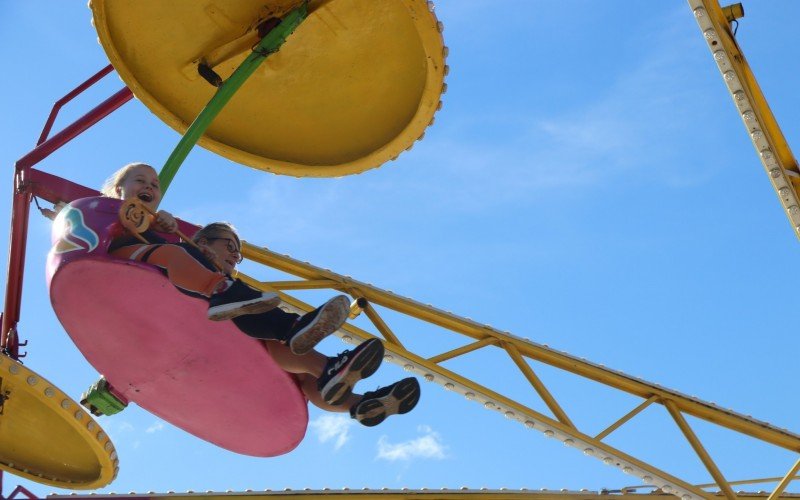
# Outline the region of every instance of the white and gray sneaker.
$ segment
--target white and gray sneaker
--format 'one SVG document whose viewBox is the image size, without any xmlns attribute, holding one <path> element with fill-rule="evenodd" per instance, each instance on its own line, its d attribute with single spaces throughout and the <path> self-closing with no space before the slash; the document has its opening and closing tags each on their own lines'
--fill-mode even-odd
<svg viewBox="0 0 800 500">
<path fill-rule="evenodd" d="M 322 340 L 340 328 L 346 320 L 350 311 L 350 302 L 347 296 L 340 295 L 333 298 L 314 310 L 300 317 L 289 331 L 286 343 L 294 354 L 300 355 L 307 354 Z"/>
<path fill-rule="evenodd" d="M 377 390 L 365 393 L 360 401 L 352 406 L 349 414 L 363 425 L 370 427 L 378 425 L 391 415 L 409 413 L 419 402 L 421 392 L 419 383 L 415 377 L 409 377 Z"/>
</svg>

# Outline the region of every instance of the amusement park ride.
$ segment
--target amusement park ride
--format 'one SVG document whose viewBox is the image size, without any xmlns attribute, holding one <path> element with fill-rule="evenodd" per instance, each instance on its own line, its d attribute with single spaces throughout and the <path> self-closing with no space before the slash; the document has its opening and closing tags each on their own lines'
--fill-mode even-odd
<svg viewBox="0 0 800 500">
<path fill-rule="evenodd" d="M 205 321 L 201 302 L 179 295 L 153 267 L 110 259 L 105 252 L 119 202 L 99 198 L 99 192 L 34 168 L 38 163 L 135 97 L 183 137 L 159 174 L 164 192 L 195 143 L 237 163 L 281 175 L 323 177 L 356 174 L 391 161 L 423 137 L 441 103 L 448 68 L 441 24 L 427 0 L 292 0 L 163 2 L 159 0 L 124 2 L 92 0 L 93 24 L 111 64 L 56 103 L 35 148 L 16 163 L 7 290 L 2 318 L 0 368 L 0 469 L 39 483 L 75 490 L 97 489 L 113 482 L 120 465 L 114 444 L 76 394 L 67 394 L 18 358 L 24 335 L 18 331 L 30 207 L 34 197 L 63 207 L 55 220 L 47 273 L 53 309 L 75 345 L 113 387 L 99 396 L 122 406 L 130 401 L 200 438 L 237 453 L 266 457 L 290 452 L 303 439 L 308 419 L 305 401 L 292 379 L 275 365 L 259 342 L 234 332 L 229 324 Z M 257 288 L 278 291 L 288 310 L 309 311 L 313 307 L 288 293 L 297 290 L 333 289 L 352 297 L 351 318 L 367 317 L 370 330 L 347 323 L 336 334 L 354 345 L 377 335 L 386 343 L 386 360 L 567 446 L 582 454 L 637 478 L 656 495 L 675 495 L 683 500 L 738 495 L 690 424 L 687 415 L 770 446 L 800 453 L 800 435 L 710 403 L 441 310 L 246 242 L 243 257 L 298 279 L 272 282 L 241 276 Z M 736 42 L 733 27 L 744 14 L 740 4 L 720 8 L 716 0 L 687 1 L 794 230 L 800 236 L 800 170 Z M 649 407 L 663 407 L 715 483 L 695 485 L 609 444 L 605 438 Z M 579 428 L 536 372 L 536 364 L 545 364 L 634 397 L 641 401 L 598 434 Z M 443 363 L 480 350 L 502 351 L 548 408 L 547 415 L 444 367 Z M 462 335 L 462 346 L 427 358 L 410 351 L 383 311 L 389 311 Z M 114 69 L 126 86 L 57 134 L 50 132 L 59 109 Z M 370 492 L 336 493 L 347 496 L 486 497 L 490 498 L 572 496 L 568 494 L 471 490 L 442 492 Z M 144 292 L 135 306 L 114 300 L 108 273 Z M 777 486 L 768 498 L 780 498 L 800 469 L 800 459 L 789 470 L 775 471 Z M 242 405 L 236 391 L 225 391 L 256 373 L 247 389 L 251 412 L 217 411 Z M 115 315 L 134 315 L 133 308 L 151 313 L 110 333 L 105 330 Z M 73 289 L 77 282 L 94 287 L 98 300 L 90 310 Z M 182 18 L 181 33 L 140 27 Z M 200 382 L 206 390 L 201 396 L 179 390 L 188 381 Z M 233 367 L 221 368 L 219 359 L 237 359 Z M 19 487 L 9 497 L 35 496 Z M 119 350 L 129 354 L 127 363 L 113 356 Z M 198 228 L 181 221 L 185 234 Z M 623 491 L 620 496 L 639 496 L 635 491 Z M 605 496 L 581 492 L 580 498 Z M 307 497 L 331 493 L 303 492 Z M 382 65 L 359 64 L 379 59 Z M 307 91 L 323 85 L 326 92 Z"/>
</svg>

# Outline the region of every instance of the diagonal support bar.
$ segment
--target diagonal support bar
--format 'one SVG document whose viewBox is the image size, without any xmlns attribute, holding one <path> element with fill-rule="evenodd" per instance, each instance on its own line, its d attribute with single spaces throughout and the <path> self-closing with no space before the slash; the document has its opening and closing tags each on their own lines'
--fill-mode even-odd
<svg viewBox="0 0 800 500">
<path fill-rule="evenodd" d="M 522 357 L 516 347 L 510 343 L 504 343 L 503 346 L 512 359 L 553 413 L 556 418 L 562 423 L 574 429 L 578 429 L 575 426 L 543 383 L 534 372 L 530 366 Z"/>
<path fill-rule="evenodd" d="M 663 402 L 669 412 L 699 457 L 722 491 L 729 500 L 736 500 L 737 498 L 731 487 L 709 455 L 673 401 L 666 399 Z"/>
<path fill-rule="evenodd" d="M 383 320 L 371 304 L 367 304 L 363 311 L 382 335 L 389 342 L 405 349 L 397 336 L 392 331 L 389 327 Z"/>
<path fill-rule="evenodd" d="M 800 458 L 783 478 L 780 483 L 776 486 L 775 490 L 771 493 L 767 500 L 777 500 L 781 495 L 785 489 L 789 484 L 795 477 L 795 475 L 800 468 Z"/>
<path fill-rule="evenodd" d="M 496 345 L 500 342 L 492 337 L 487 337 L 483 339 L 438 355 L 428 358 L 428 361 L 438 364 L 442 362 L 482 348 L 491 345 Z"/>
<path fill-rule="evenodd" d="M 642 411 L 654 402 L 658 401 L 659 397 L 654 395 L 649 398 L 625 415 L 619 419 L 603 431 L 596 435 L 594 439 L 601 440 Z"/>
</svg>

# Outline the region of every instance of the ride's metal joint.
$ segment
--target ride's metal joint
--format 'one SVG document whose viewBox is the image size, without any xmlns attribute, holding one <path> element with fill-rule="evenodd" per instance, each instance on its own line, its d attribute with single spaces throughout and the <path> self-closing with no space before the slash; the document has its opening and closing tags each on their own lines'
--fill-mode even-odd
<svg viewBox="0 0 800 500">
<path fill-rule="evenodd" d="M 741 18 L 745 15 L 742 3 L 735 3 L 721 8 L 728 22 L 731 23 Z"/>
</svg>

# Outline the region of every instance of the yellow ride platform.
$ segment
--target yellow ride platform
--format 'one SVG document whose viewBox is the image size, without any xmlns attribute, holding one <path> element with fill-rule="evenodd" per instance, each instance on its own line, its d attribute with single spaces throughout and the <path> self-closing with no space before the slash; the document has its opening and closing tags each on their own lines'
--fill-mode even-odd
<svg viewBox="0 0 800 500">
<path fill-rule="evenodd" d="M 442 27 L 433 13 L 433 4 L 425 0 L 313 0 L 308 4 L 309 14 L 276 54 L 271 55 L 218 115 L 198 144 L 238 163 L 279 174 L 325 177 L 359 173 L 395 158 L 423 135 L 440 103 L 446 71 Z M 267 18 L 280 17 L 302 2 L 298 0 L 121 0 L 91 0 L 93 19 L 100 41 L 117 72 L 139 100 L 173 129 L 183 133 L 212 97 L 216 88 L 199 76 L 198 65 L 204 63 L 226 80 L 258 41 L 257 26 Z"/>
<path fill-rule="evenodd" d="M 83 408 L 51 383 L 17 361 L 0 354 L 0 469 L 36 482 L 69 489 L 93 489 L 107 485 L 117 476 L 118 462 L 114 446 L 104 431 Z"/>
</svg>

